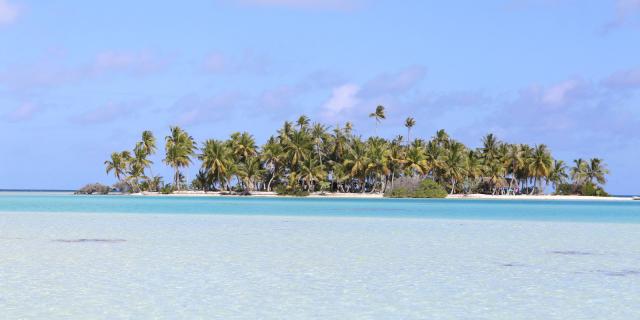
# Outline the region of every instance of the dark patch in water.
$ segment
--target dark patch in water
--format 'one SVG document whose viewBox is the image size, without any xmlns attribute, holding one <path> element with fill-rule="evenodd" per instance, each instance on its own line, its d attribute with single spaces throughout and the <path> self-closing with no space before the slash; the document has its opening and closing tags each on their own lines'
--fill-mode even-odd
<svg viewBox="0 0 640 320">
<path fill-rule="evenodd" d="M 51 240 L 55 242 L 70 243 L 115 243 L 126 242 L 126 240 L 124 239 L 87 239 L 81 238 L 83 239 L 61 239 Z"/>
<path fill-rule="evenodd" d="M 594 255 L 594 253 L 582 251 L 575 251 L 569 250 L 567 251 L 551 251 L 552 254 L 565 255 L 576 255 L 580 256 L 589 255 Z"/>
<path fill-rule="evenodd" d="M 506 267 L 522 267 L 526 266 L 524 264 L 516 263 L 504 263 L 506 264 L 501 264 L 501 266 Z"/>
<path fill-rule="evenodd" d="M 601 273 L 608 276 L 624 277 L 627 276 L 640 275 L 640 270 L 631 270 L 613 271 L 601 270 L 597 270 L 597 272 Z"/>
</svg>

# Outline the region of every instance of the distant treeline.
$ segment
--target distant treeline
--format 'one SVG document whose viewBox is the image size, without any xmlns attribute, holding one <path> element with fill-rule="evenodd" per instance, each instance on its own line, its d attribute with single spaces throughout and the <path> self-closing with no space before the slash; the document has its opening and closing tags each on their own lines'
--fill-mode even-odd
<svg viewBox="0 0 640 320">
<path fill-rule="evenodd" d="M 394 182 L 400 177 L 430 179 L 452 193 L 525 194 L 535 194 L 543 192 L 545 186 L 552 185 L 556 192 L 568 194 L 606 195 L 603 189 L 608 171 L 602 159 L 574 160 L 570 168 L 563 160 L 555 159 L 545 144 L 530 145 L 501 142 L 493 133 L 482 137 L 482 147 L 473 149 L 452 138 L 442 129 L 429 139 L 413 138 L 411 132 L 417 121 L 410 117 L 405 120 L 406 137 L 398 136 L 390 140 L 375 136 L 364 138 L 354 133 L 351 122 L 335 127 L 313 122 L 306 116 L 300 116 L 296 122 L 285 121 L 283 126 L 261 146 L 257 145 L 253 136 L 247 132 L 235 132 L 226 140 L 208 139 L 199 144 L 180 127 L 172 127 L 164 140 L 164 163 L 174 169 L 174 176 L 165 184 L 163 178 L 152 174 L 152 162 L 148 157 L 157 152 L 157 143 L 152 131 L 143 131 L 141 139 L 131 151 L 114 152 L 105 163 L 107 173 L 113 173 L 118 182 L 115 186 L 125 192 L 191 190 L 247 192 L 273 190 L 287 194 L 319 191 L 348 193 L 383 192 L 394 186 Z M 199 174 L 188 183 L 180 170 L 194 164 L 198 159 L 200 167 Z M 384 107 L 378 106 L 370 116 L 376 122 L 376 131 L 386 117 Z"/>
</svg>

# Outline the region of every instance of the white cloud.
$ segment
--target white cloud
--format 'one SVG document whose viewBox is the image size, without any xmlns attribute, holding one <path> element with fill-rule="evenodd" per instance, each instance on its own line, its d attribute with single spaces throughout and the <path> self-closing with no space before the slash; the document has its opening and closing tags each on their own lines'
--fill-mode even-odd
<svg viewBox="0 0 640 320">
<path fill-rule="evenodd" d="M 20 13 L 20 8 L 16 5 L 13 4 L 6 0 L 0 0 L 0 25 L 6 24 L 10 24 L 16 21 Z"/>
<path fill-rule="evenodd" d="M 602 83 L 609 88 L 619 88 L 621 89 L 640 88 L 640 68 L 634 68 L 615 72 L 608 77 Z"/>
<path fill-rule="evenodd" d="M 329 119 L 334 119 L 338 116 L 354 108 L 360 101 L 358 95 L 360 91 L 360 87 L 355 84 L 344 84 L 344 85 L 334 88 L 331 96 L 328 101 L 324 104 L 322 108 L 324 116 Z"/>
<path fill-rule="evenodd" d="M 32 103 L 27 102 L 20 105 L 20 106 L 4 115 L 5 119 L 11 122 L 17 122 L 26 121 L 32 119 L 35 115 L 40 109 Z"/>
<path fill-rule="evenodd" d="M 548 105 L 558 106 L 559 105 L 564 105 L 571 96 L 572 93 L 579 87 L 580 83 L 576 80 L 566 80 L 550 87 L 545 90 L 542 96 L 542 102 Z"/>
<path fill-rule="evenodd" d="M 604 30 L 605 32 L 610 30 L 614 28 L 629 24 L 632 19 L 640 14 L 640 0 L 615 0 L 615 16 L 610 22 L 605 25 Z"/>
</svg>

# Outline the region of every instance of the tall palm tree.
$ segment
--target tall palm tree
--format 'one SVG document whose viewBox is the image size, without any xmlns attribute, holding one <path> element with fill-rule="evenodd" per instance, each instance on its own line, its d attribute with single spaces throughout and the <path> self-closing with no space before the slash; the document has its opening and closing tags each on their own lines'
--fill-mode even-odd
<svg viewBox="0 0 640 320">
<path fill-rule="evenodd" d="M 316 184 L 324 179 L 327 173 L 324 170 L 324 166 L 319 163 L 314 157 L 309 157 L 303 161 L 301 165 L 300 178 L 304 180 L 306 187 L 307 191 L 311 192 L 314 191 L 315 185 Z"/>
<path fill-rule="evenodd" d="M 553 165 L 549 173 L 548 179 L 552 184 L 555 191 L 559 185 L 565 183 L 569 176 L 566 171 L 567 167 L 564 161 L 560 160 L 554 160 Z"/>
<path fill-rule="evenodd" d="M 535 146 L 532 157 L 529 167 L 534 179 L 534 185 L 537 189 L 538 192 L 542 192 L 542 187 L 541 183 L 543 179 L 548 177 L 551 170 L 553 164 L 551 155 L 547 148 L 543 143 L 539 145 Z M 533 194 L 536 188 L 532 188 L 531 194 Z"/>
<path fill-rule="evenodd" d="M 298 119 L 296 123 L 299 126 L 299 130 L 302 131 L 307 130 L 310 123 L 310 118 L 305 115 L 301 115 Z"/>
<path fill-rule="evenodd" d="M 451 194 L 454 194 L 456 185 L 465 175 L 465 166 L 466 168 L 464 152 L 465 147 L 461 143 L 453 141 L 455 142 L 450 142 L 450 147 L 445 151 L 443 159 L 443 164 L 444 174 L 449 180 L 451 184 Z"/>
<path fill-rule="evenodd" d="M 385 111 L 385 107 L 381 105 L 378 105 L 373 113 L 369 114 L 370 119 L 371 118 L 374 118 L 376 122 L 375 131 L 375 135 L 377 135 L 377 128 L 381 121 L 382 120 L 386 119 Z"/>
<path fill-rule="evenodd" d="M 407 129 L 407 144 L 409 144 L 411 131 L 412 127 L 414 127 L 416 123 L 415 119 L 411 117 L 407 117 L 405 121 L 405 124 L 404 124 Z"/>
<path fill-rule="evenodd" d="M 579 186 L 585 183 L 589 178 L 589 165 L 586 161 L 581 158 L 573 160 L 574 166 L 570 170 L 570 175 L 573 182 L 575 186 Z"/>
<path fill-rule="evenodd" d="M 517 176 L 516 176 L 519 169 L 524 165 L 523 152 L 521 146 L 517 144 L 510 144 L 507 148 L 507 152 L 504 161 L 508 169 L 504 171 L 511 174 L 511 178 L 509 182 L 509 190 L 515 194 L 515 187 Z"/>
<path fill-rule="evenodd" d="M 104 163 L 106 167 L 106 173 L 108 174 L 113 170 L 115 178 L 119 181 L 121 181 L 126 172 L 128 166 L 128 162 L 131 158 L 128 151 L 124 151 L 122 152 L 113 152 L 111 155 L 110 160 L 105 161 Z"/>
<path fill-rule="evenodd" d="M 180 179 L 181 177 L 180 168 L 185 167 L 192 163 L 191 157 L 195 155 L 195 151 L 197 148 L 194 139 L 179 127 L 170 127 L 171 134 L 165 137 L 165 153 L 166 151 L 164 162 L 175 170 L 174 181 L 176 189 L 180 191 Z"/>
<path fill-rule="evenodd" d="M 224 189 L 227 182 L 227 177 L 233 160 L 231 151 L 223 141 L 209 139 L 204 142 L 202 148 L 201 147 L 202 153 L 198 157 L 202 162 L 202 168 L 213 178 L 212 184 L 217 182 L 220 186 L 220 189 Z"/>
<path fill-rule="evenodd" d="M 353 141 L 350 149 L 344 164 L 350 172 L 352 178 L 357 179 L 359 182 L 360 192 L 364 193 L 366 189 L 365 185 L 366 181 L 367 168 L 369 163 L 369 159 L 367 156 L 366 144 L 356 137 Z"/>
<path fill-rule="evenodd" d="M 282 145 L 283 144 L 278 143 L 274 137 L 271 137 L 267 142 L 262 148 L 261 159 L 263 161 L 265 169 L 269 172 L 270 176 L 266 187 L 266 191 L 271 191 L 272 182 L 273 182 L 275 178 L 279 176 L 282 170 L 282 168 L 286 159 L 286 154 Z"/>
<path fill-rule="evenodd" d="M 242 180 L 245 190 L 250 192 L 254 190 L 258 179 L 263 173 L 260 161 L 258 157 L 253 157 L 246 159 L 246 161 L 240 165 L 238 173 Z"/>
<path fill-rule="evenodd" d="M 606 184 L 606 176 L 609 172 L 609 171 L 601 158 L 591 158 L 587 166 L 587 179 L 593 183 L 594 181 L 600 184 Z"/>
</svg>

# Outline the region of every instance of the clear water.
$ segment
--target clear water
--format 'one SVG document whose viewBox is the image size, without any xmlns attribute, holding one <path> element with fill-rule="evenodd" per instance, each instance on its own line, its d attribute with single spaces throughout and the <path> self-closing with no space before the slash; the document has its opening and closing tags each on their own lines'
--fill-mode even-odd
<svg viewBox="0 0 640 320">
<path fill-rule="evenodd" d="M 211 197 L 151 197 L 129 196 L 77 196 L 69 194 L 31 193 L 0 193 L 0 212 L 132 213 L 143 214 L 196 214 L 241 215 L 304 216 L 413 218 L 417 218 L 555 221 L 592 222 L 640 223 L 640 201 L 585 201 L 499 200 L 433 199 L 424 200 L 408 199 L 329 199 L 307 198 Z"/>
<path fill-rule="evenodd" d="M 81 197 L 66 195 L 12 193 L 0 195 L 0 319 L 635 319 L 640 319 L 640 242 L 639 205 L 633 202 L 438 200 L 429 201 L 393 200 L 210 198 Z"/>
</svg>

